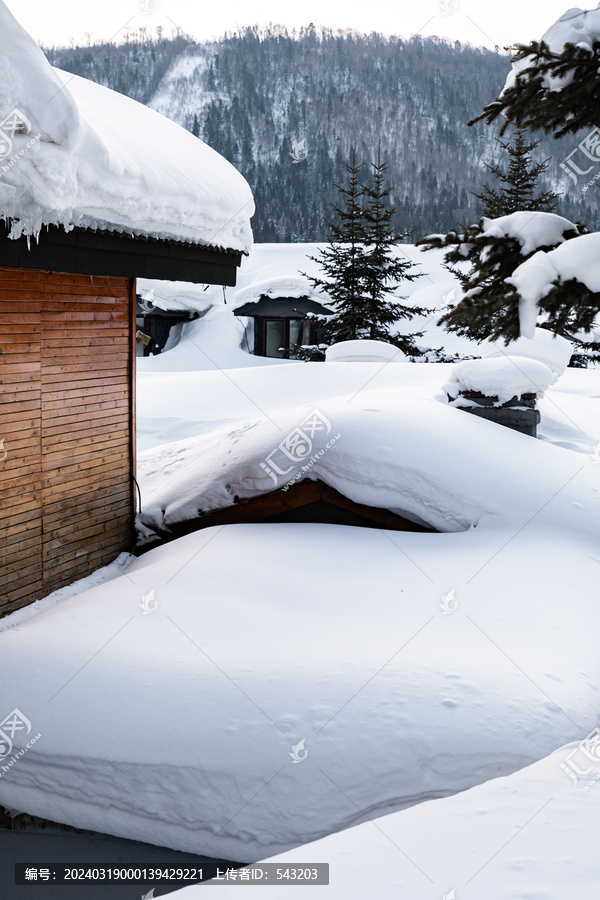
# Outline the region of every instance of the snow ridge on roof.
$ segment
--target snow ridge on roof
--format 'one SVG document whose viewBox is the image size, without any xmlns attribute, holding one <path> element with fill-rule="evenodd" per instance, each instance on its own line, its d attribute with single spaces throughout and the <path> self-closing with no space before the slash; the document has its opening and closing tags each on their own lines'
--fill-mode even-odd
<svg viewBox="0 0 600 900">
<path fill-rule="evenodd" d="M 313 288 L 308 279 L 298 275 L 290 275 L 281 277 L 275 277 L 257 282 L 237 291 L 233 296 L 233 307 L 236 308 L 247 303 L 257 302 L 264 296 L 274 299 L 281 298 L 307 298 L 322 303 L 328 300 L 328 295 Z"/>
<path fill-rule="evenodd" d="M 245 179 L 230 163 L 196 137 L 158 113 L 118 93 L 74 75 L 52 68 L 39 48 L 0 0 L 0 195 L 0 217 L 13 221 L 11 236 L 38 235 L 44 225 L 55 224 L 65 228 L 82 227 L 179 240 L 248 252 L 252 245 L 250 218 L 255 210 L 252 193 Z M 14 127 L 15 118 L 22 123 L 20 134 Z"/>
</svg>

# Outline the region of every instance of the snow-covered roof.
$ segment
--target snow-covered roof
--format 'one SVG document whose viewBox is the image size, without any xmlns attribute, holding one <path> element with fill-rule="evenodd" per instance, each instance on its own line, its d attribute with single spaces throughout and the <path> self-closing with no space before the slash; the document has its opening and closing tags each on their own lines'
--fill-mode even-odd
<svg viewBox="0 0 600 900">
<path fill-rule="evenodd" d="M 356 503 L 387 509 L 444 532 L 468 529 L 486 516 L 510 515 L 515 505 L 543 503 L 540 473 L 569 461 L 561 450 L 452 408 L 440 390 L 451 371 L 445 366 L 430 372 L 428 365 L 365 363 L 338 365 L 302 363 L 278 368 L 277 375 L 262 367 L 237 373 L 238 384 L 243 378 L 242 400 L 248 393 L 254 410 L 239 421 L 233 414 L 234 396 L 229 403 L 230 422 L 201 435 L 192 431 L 192 406 L 185 396 L 198 397 L 197 382 L 212 392 L 216 410 L 227 408 L 215 382 L 173 375 L 163 383 L 151 375 L 150 405 L 140 398 L 139 415 L 146 433 L 153 429 L 147 414 L 161 404 L 160 394 L 167 394 L 170 419 L 160 418 L 159 429 L 166 428 L 171 443 L 138 453 L 138 476 L 143 498 L 140 534 L 152 538 L 143 528 L 163 530 L 204 513 L 234 505 L 236 498 L 250 499 L 305 479 L 321 480 Z M 523 370 L 527 369 L 525 386 L 494 383 L 494 395 L 530 392 L 531 378 L 539 385 L 542 374 L 551 383 L 557 379 L 545 365 L 530 360 L 518 359 L 502 377 L 524 381 Z M 435 375 L 439 381 L 427 399 L 418 398 L 420 380 Z M 181 432 L 174 426 L 179 408 L 191 411 Z M 491 369 L 507 360 L 484 360 Z M 386 384 L 386 388 L 376 392 L 372 384 Z M 529 441 L 525 457 L 523 441 Z M 262 410 L 273 410 L 267 417 Z"/>
<path fill-rule="evenodd" d="M 207 285 L 195 284 L 181 281 L 173 282 L 161 280 L 138 278 L 137 283 L 137 290 L 143 304 L 145 304 L 149 312 L 154 308 L 167 311 L 205 312 L 213 305 L 213 301 L 207 297 Z"/>
<path fill-rule="evenodd" d="M 214 150 L 164 116 L 118 93 L 74 75 L 52 68 L 37 45 L 0 1 L 0 217 L 13 221 L 11 237 L 39 233 L 43 225 L 54 224 L 70 229 L 77 226 L 188 242 L 247 252 L 252 244 L 250 218 L 254 211 L 253 195 L 243 176 Z"/>
<path fill-rule="evenodd" d="M 262 297 L 274 299 L 285 298 L 306 298 L 321 303 L 328 302 L 328 295 L 313 288 L 309 280 L 299 275 L 289 274 L 291 275 L 273 277 L 253 283 L 237 291 L 232 297 L 232 305 L 234 309 L 246 304 L 258 302 Z"/>
</svg>

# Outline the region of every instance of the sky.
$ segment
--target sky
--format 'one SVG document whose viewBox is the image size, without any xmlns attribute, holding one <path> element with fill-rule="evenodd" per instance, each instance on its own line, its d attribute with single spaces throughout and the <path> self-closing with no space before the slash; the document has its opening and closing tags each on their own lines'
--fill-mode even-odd
<svg viewBox="0 0 600 900">
<path fill-rule="evenodd" d="M 435 35 L 500 50 L 516 42 L 525 43 L 537 38 L 570 6 L 567 0 L 367 0 L 242 0 L 225 0 L 219 3 L 202 0 L 104 0 L 94 3 L 68 0 L 4 0 L 12 13 L 35 39 L 44 46 L 59 45 L 68 46 L 73 39 L 76 43 L 93 43 L 103 40 L 123 41 L 128 29 L 163 27 L 166 35 L 179 28 L 199 41 L 209 40 L 244 25 L 279 23 L 291 29 L 313 24 L 334 28 L 351 28 L 362 32 L 378 31 L 407 38 L 417 33 L 427 36 Z M 596 2 L 587 2 L 582 8 L 595 8 Z"/>
</svg>

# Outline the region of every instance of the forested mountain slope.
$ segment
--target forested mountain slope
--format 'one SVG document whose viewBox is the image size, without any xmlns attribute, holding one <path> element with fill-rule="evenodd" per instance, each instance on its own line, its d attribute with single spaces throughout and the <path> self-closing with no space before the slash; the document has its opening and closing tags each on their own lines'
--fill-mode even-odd
<svg viewBox="0 0 600 900">
<path fill-rule="evenodd" d="M 252 223 L 256 241 L 314 241 L 326 237 L 325 217 L 332 215 L 329 202 L 336 199 L 335 183 L 344 180 L 344 166 L 355 143 L 358 157 L 367 163 L 374 158 L 379 138 L 388 164 L 399 230 L 412 230 L 413 239 L 479 218 L 479 202 L 470 192 L 494 182 L 484 164 L 502 157 L 493 129 L 481 123 L 469 129 L 465 123 L 499 92 L 509 69 L 508 55 L 436 39 L 414 38 L 408 41 L 376 34 L 321 32 L 309 27 L 294 35 L 277 28 L 262 31 L 253 27 L 211 43 L 197 44 L 183 35 L 169 40 L 139 32 L 122 44 L 45 50 L 53 64 L 111 87 L 153 107 L 201 137 L 240 169 L 254 190 L 258 208 Z M 597 229 L 600 224 L 595 192 L 587 198 L 561 171 L 559 164 L 579 141 L 572 137 L 559 142 L 544 136 L 537 158 L 552 156 L 545 184 L 563 192 L 556 212 Z M 307 159 L 295 163 L 290 153 L 300 140 L 305 140 Z"/>
</svg>

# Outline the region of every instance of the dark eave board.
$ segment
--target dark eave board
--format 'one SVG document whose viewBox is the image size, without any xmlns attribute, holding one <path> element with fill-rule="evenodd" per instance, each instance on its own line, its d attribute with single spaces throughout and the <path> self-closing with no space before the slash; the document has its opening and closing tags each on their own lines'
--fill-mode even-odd
<svg viewBox="0 0 600 900">
<path fill-rule="evenodd" d="M 237 268 L 240 264 L 242 253 L 183 242 L 137 237 L 118 233 L 76 228 L 69 232 L 60 227 L 52 226 L 43 229 L 38 240 L 23 236 L 14 240 L 9 239 L 9 226 L 0 220 L 0 266 L 102 276 L 139 277 L 166 280 L 174 280 L 235 286 Z"/>
<path fill-rule="evenodd" d="M 264 296 L 255 302 L 248 303 L 234 309 L 235 316 L 289 318 L 298 318 L 308 313 L 319 315 L 331 315 L 333 311 L 306 297 L 296 298 L 271 298 Z"/>
</svg>

